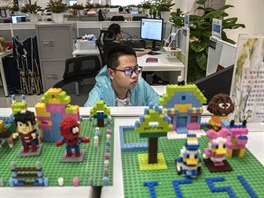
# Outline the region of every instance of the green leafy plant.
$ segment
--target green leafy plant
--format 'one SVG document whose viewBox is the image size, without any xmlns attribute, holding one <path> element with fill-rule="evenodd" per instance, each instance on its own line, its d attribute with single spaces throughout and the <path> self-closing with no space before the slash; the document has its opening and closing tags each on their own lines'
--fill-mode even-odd
<svg viewBox="0 0 264 198">
<path fill-rule="evenodd" d="M 171 15 L 170 20 L 174 25 L 176 27 L 180 27 L 184 25 L 184 16 L 183 12 L 179 9 L 178 8 L 176 12 L 172 12 Z"/>
<path fill-rule="evenodd" d="M 83 10 L 84 8 L 85 7 L 81 4 L 78 4 L 77 3 L 73 4 L 73 5 L 68 7 L 68 8 L 76 10 Z"/>
<path fill-rule="evenodd" d="M 50 0 L 47 6 L 47 9 L 54 13 L 62 13 L 67 11 L 67 4 L 62 3 L 62 0 Z"/>
<path fill-rule="evenodd" d="M 211 7 L 206 7 L 206 2 L 209 0 L 195 0 L 198 6 L 197 10 L 204 12 L 201 16 L 195 15 L 189 15 L 190 31 L 189 58 L 188 63 L 188 82 L 192 82 L 205 76 L 206 74 L 207 61 L 208 55 L 209 39 L 211 35 L 212 27 L 212 22 L 213 18 L 222 19 L 222 33 L 221 35 L 223 40 L 233 44 L 236 42 L 228 38 L 225 32 L 226 29 L 231 29 L 244 28 L 246 25 L 237 23 L 237 17 L 227 18 L 229 15 L 225 11 L 226 9 L 235 7 L 231 5 L 227 5 L 217 10 Z M 179 21 L 178 16 L 175 19 L 176 14 L 174 17 L 171 17 L 171 21 L 174 22 L 177 27 L 180 23 L 175 23 Z"/>
<path fill-rule="evenodd" d="M 11 4 L 13 5 L 8 6 L 8 9 L 11 11 L 19 11 L 19 6 L 15 4 Z"/>
<path fill-rule="evenodd" d="M 31 2 L 30 2 L 23 7 L 22 6 L 21 12 L 26 13 L 36 14 L 37 12 L 41 10 L 41 8 L 38 4 L 37 6 L 37 1 L 32 4 Z"/>
<path fill-rule="evenodd" d="M 150 9 L 152 6 L 152 4 L 150 2 L 146 1 L 146 2 L 142 4 L 142 8 L 146 9 Z"/>
<path fill-rule="evenodd" d="M 85 8 L 90 9 L 94 8 L 96 6 L 92 3 L 87 2 L 85 6 Z"/>
<path fill-rule="evenodd" d="M 157 0 L 156 3 L 157 10 L 160 12 L 163 11 L 170 11 L 171 7 L 175 5 L 175 3 L 172 3 L 172 0 Z"/>
</svg>

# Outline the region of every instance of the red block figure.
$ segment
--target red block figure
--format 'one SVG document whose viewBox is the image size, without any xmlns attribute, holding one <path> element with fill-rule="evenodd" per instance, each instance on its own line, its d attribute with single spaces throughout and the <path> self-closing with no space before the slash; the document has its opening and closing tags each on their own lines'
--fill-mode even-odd
<svg viewBox="0 0 264 198">
<path fill-rule="evenodd" d="M 80 125 L 77 121 L 77 120 L 71 117 L 66 117 L 61 121 L 60 126 L 61 134 L 63 137 L 62 139 L 56 142 L 56 145 L 59 146 L 63 145 L 65 142 L 67 145 L 66 150 L 67 152 L 66 157 L 71 157 L 73 153 L 73 149 L 75 157 L 80 157 L 80 146 L 79 146 L 81 142 L 86 143 L 90 142 L 89 141 L 89 138 L 84 137 L 80 137 Z"/>
</svg>

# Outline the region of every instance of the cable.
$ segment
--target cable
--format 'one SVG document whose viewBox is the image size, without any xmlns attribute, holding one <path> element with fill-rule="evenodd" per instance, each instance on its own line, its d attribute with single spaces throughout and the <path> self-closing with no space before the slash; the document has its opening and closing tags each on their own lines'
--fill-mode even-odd
<svg viewBox="0 0 264 198">
<path fill-rule="evenodd" d="M 185 28 L 184 27 L 178 28 L 175 33 L 173 32 L 172 31 L 166 40 L 165 44 L 166 46 L 166 44 L 169 40 L 171 37 L 171 40 L 168 45 L 167 47 L 171 47 L 170 46 L 175 39 L 176 41 L 176 37 L 180 29 L 181 30 Z M 176 48 L 178 46 L 177 44 Z"/>
</svg>

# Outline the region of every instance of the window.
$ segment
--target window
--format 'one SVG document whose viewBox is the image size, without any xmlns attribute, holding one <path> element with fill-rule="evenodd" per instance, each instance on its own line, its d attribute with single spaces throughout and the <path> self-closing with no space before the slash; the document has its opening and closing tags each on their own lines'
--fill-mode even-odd
<svg viewBox="0 0 264 198">
<path fill-rule="evenodd" d="M 77 3 L 77 0 L 69 0 L 69 5 L 72 6 L 72 5 Z"/>
<path fill-rule="evenodd" d="M 133 4 L 134 5 L 142 4 L 144 1 L 145 0 L 134 0 L 133 2 L 130 0 L 111 0 L 111 5 L 116 5 L 125 6 Z"/>
</svg>

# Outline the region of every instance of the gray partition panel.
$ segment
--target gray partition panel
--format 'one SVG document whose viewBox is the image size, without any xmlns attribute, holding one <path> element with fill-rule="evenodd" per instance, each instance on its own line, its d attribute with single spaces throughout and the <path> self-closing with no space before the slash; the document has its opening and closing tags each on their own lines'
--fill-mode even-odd
<svg viewBox="0 0 264 198">
<path fill-rule="evenodd" d="M 36 36 L 36 32 L 35 29 L 17 29 L 15 30 L 14 31 L 14 35 L 20 39 L 18 40 L 24 40 L 30 37 L 32 37 Z"/>
<path fill-rule="evenodd" d="M 10 30 L 1 30 L 0 32 L 0 36 L 5 38 L 6 41 L 11 41 L 12 39 L 11 33 Z"/>
</svg>

